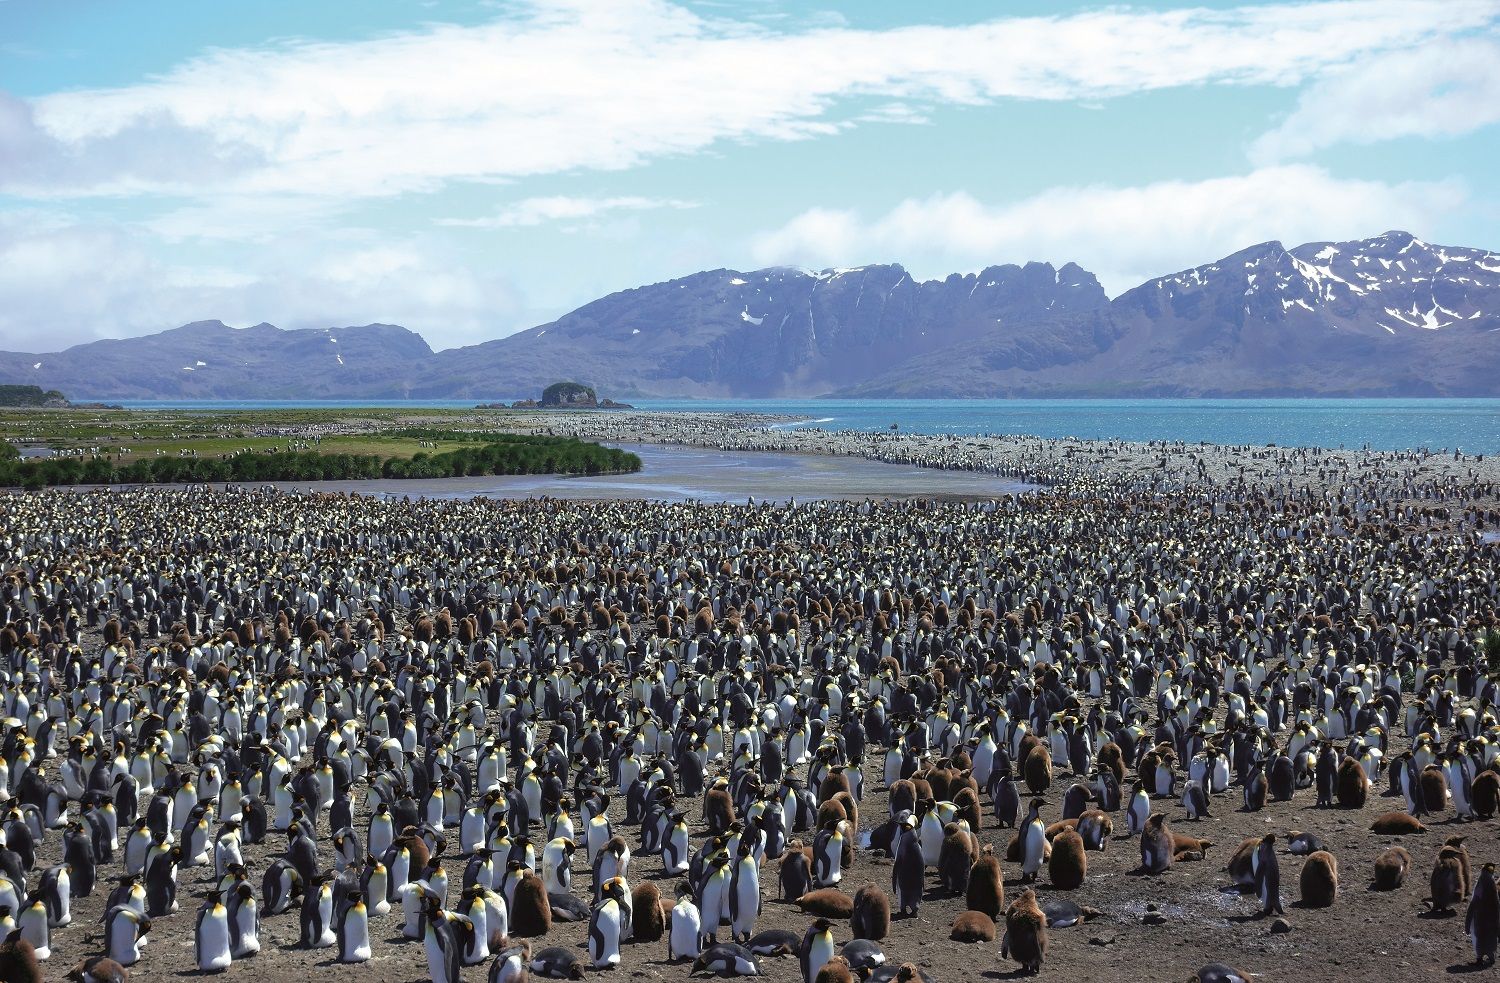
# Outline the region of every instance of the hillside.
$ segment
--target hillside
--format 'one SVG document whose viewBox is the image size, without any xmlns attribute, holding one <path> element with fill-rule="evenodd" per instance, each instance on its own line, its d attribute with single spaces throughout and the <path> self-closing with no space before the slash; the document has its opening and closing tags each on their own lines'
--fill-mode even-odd
<svg viewBox="0 0 1500 983">
<path fill-rule="evenodd" d="M 434 353 L 417 333 L 390 324 L 287 332 L 265 324 L 237 330 L 211 320 L 140 338 L 100 341 L 49 354 L 0 353 L 0 382 L 45 386 L 95 398 L 297 399 L 419 398 L 504 399 L 534 393 L 538 379 L 570 379 L 620 396 L 753 397 L 838 395 L 864 397 L 1145 396 L 1500 396 L 1500 255 L 1475 249 L 1431 245 L 1401 231 L 1368 239 L 1287 247 L 1277 242 L 1260 243 L 1208 264 L 1150 280 L 1110 300 L 1094 275 L 1073 263 L 992 266 L 980 272 L 918 282 L 899 264 L 815 272 L 778 268 L 746 272 L 720 269 L 613 293 L 543 325 L 478 345 Z"/>
<path fill-rule="evenodd" d="M 64 407 L 69 404 L 62 392 L 54 390 L 46 390 L 34 385 L 0 385 L 0 408 L 53 407 Z"/>
</svg>

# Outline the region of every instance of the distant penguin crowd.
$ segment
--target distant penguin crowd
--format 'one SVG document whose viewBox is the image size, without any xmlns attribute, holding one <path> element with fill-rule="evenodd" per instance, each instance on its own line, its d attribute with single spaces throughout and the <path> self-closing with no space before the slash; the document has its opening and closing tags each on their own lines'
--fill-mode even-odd
<svg viewBox="0 0 1500 983">
<path fill-rule="evenodd" d="M 768 959 L 794 959 L 803 983 L 938 983 L 915 952 L 887 951 L 894 920 L 918 917 L 934 895 L 963 902 L 945 937 L 987 947 L 996 966 L 1041 973 L 1073 924 L 1122 915 L 1069 899 L 1102 870 L 1136 873 L 1144 896 L 1176 865 L 1223 860 L 1221 885 L 1245 893 L 1244 914 L 1274 920 L 1430 876 L 1429 910 L 1456 913 L 1453 931 L 1488 965 L 1500 943 L 1493 820 L 1500 808 L 1499 546 L 1481 537 L 1410 528 L 1379 503 L 1345 495 L 1248 493 L 1230 505 L 1201 493 L 1061 488 L 995 500 L 722 505 L 618 502 L 384 500 L 357 496 L 153 489 L 6 496 L 0 550 L 0 979 L 33 981 L 60 947 L 79 956 L 72 978 L 112 983 L 155 961 L 159 938 L 192 938 L 191 972 L 218 973 L 261 959 L 266 923 L 285 924 L 299 947 L 349 965 L 385 958 L 410 940 L 434 983 L 568 979 L 665 958 L 717 976 L 762 976 Z M 1313 808 L 1367 813 L 1360 824 L 1404 844 L 1353 856 L 1288 825 Z M 1201 819 L 1236 810 L 1274 815 L 1278 830 L 1231 844 L 1193 835 Z M 1251 980 L 1255 971 L 1214 961 L 1196 973 L 1200 981 Z M 559 922 L 587 926 L 582 948 L 553 944 Z M 803 932 L 764 925 L 771 904 L 795 913 Z M 75 909 L 103 894 L 102 917 L 80 925 Z"/>
</svg>

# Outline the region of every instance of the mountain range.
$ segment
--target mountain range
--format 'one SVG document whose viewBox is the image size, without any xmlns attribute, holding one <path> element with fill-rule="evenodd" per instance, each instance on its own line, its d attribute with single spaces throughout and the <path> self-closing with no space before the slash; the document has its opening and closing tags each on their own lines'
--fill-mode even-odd
<svg viewBox="0 0 1500 983">
<path fill-rule="evenodd" d="M 604 296 L 547 324 L 478 345 L 434 352 L 419 334 L 392 324 L 285 331 L 264 323 L 240 330 L 207 320 L 142 337 L 102 340 L 43 355 L 0 352 L 0 381 L 61 390 L 74 399 L 518 398 L 564 378 L 590 384 L 603 396 L 763 397 L 1368 396 L 1500 396 L 1500 253 L 1427 244 L 1408 233 L 1395 231 L 1362 241 L 1308 243 L 1288 250 L 1276 241 L 1256 245 L 1209 264 L 1148 281 L 1110 300 L 1095 276 L 1074 263 L 1007 265 L 920 282 L 897 264 L 811 272 L 788 268 L 708 271 Z"/>
</svg>

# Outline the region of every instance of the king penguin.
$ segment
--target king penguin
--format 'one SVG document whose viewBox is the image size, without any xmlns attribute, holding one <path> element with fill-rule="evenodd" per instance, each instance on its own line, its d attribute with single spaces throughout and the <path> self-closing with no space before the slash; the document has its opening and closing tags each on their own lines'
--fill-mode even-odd
<svg viewBox="0 0 1500 983">
<path fill-rule="evenodd" d="M 196 965 L 200 972 L 219 972 L 229 968 L 232 962 L 229 923 L 227 911 L 221 900 L 219 892 L 213 890 L 198 911 L 195 928 L 194 948 Z"/>
</svg>

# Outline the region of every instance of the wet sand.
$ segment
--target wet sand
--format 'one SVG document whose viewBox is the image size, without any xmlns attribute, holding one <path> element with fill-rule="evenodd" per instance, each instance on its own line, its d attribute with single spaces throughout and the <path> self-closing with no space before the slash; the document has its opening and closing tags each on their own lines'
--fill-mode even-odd
<svg viewBox="0 0 1500 983">
<path fill-rule="evenodd" d="M 934 472 L 973 472 L 1078 494 L 1095 494 L 1105 490 L 1162 493 L 1252 490 L 1269 495 L 1308 494 L 1348 498 L 1354 488 L 1367 498 L 1450 512 L 1500 509 L 1500 456 L 1420 451 L 1390 451 L 1223 445 L 1179 441 L 1146 443 L 1115 440 L 1051 439 L 1015 434 L 956 435 L 825 430 L 813 420 L 730 413 L 630 411 L 610 414 L 551 412 L 505 422 L 508 428 L 521 432 L 554 434 L 605 442 L 629 440 L 669 446 L 784 454 L 818 454 L 840 459 L 856 458 L 922 468 Z"/>
</svg>

